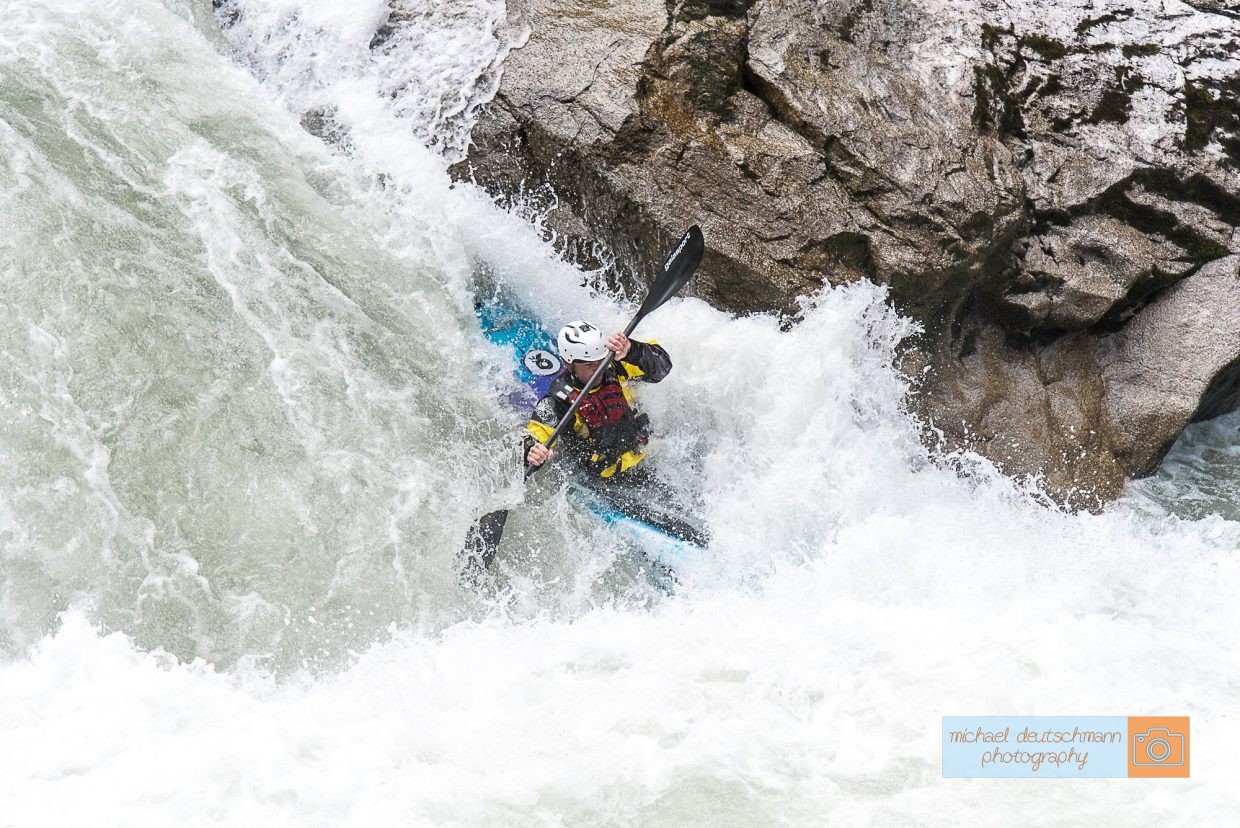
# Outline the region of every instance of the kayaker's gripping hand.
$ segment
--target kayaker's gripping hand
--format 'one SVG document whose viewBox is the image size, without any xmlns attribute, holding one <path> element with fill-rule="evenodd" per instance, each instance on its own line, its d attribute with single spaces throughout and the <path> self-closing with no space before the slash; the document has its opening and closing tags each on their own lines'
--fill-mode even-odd
<svg viewBox="0 0 1240 828">
<path fill-rule="evenodd" d="M 615 355 L 617 359 L 624 359 L 628 355 L 630 348 L 630 342 L 623 332 L 615 332 L 607 341 L 606 345 Z"/>
<path fill-rule="evenodd" d="M 530 447 L 525 458 L 530 465 L 537 467 L 554 457 L 554 452 L 539 442 L 534 442 Z"/>
</svg>

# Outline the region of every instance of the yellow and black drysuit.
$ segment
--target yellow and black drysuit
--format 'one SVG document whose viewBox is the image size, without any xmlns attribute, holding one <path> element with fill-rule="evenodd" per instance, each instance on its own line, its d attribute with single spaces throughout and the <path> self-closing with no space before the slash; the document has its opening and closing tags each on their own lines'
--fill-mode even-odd
<svg viewBox="0 0 1240 828">
<path fill-rule="evenodd" d="M 656 343 L 630 340 L 630 349 L 624 360 L 615 360 L 576 411 L 571 428 L 563 432 L 556 446 L 574 458 L 586 472 L 583 482 L 622 511 L 687 541 L 704 546 L 708 540 L 700 531 L 678 519 L 654 509 L 651 504 L 668 501 L 667 488 L 643 467 L 637 468 L 646 455 L 648 437 L 648 417 L 636 411 L 629 382 L 659 382 L 667 376 L 673 366 L 667 351 Z M 528 425 L 524 445 L 525 458 L 535 441 L 544 443 L 579 395 L 583 385 L 567 366 L 557 377 L 535 407 Z"/>
<path fill-rule="evenodd" d="M 563 432 L 561 447 L 576 455 L 580 463 L 598 477 L 609 478 L 633 469 L 645 456 L 645 447 L 648 441 L 648 419 L 635 410 L 633 396 L 627 385 L 632 381 L 659 382 L 670 372 L 672 364 L 667 351 L 657 344 L 630 340 L 630 349 L 624 360 L 615 360 L 578 408 L 570 430 Z M 536 404 L 528 426 L 524 449 L 526 457 L 535 440 L 543 444 L 579 395 L 583 386 L 567 366 L 551 384 L 546 395 Z"/>
</svg>

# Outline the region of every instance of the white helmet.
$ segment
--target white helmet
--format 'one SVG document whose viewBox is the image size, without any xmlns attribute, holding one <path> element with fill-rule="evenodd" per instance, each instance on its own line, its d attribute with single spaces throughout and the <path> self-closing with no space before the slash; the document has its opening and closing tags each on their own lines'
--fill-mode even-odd
<svg viewBox="0 0 1240 828">
<path fill-rule="evenodd" d="M 578 361 L 596 361 L 604 358 L 608 352 L 602 331 L 584 321 L 574 321 L 564 326 L 558 334 L 558 348 L 561 358 L 567 363 Z"/>
</svg>

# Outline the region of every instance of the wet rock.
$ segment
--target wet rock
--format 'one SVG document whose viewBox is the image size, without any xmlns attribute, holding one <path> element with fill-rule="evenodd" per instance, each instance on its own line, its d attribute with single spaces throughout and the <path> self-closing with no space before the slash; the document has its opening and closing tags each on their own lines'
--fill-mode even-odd
<svg viewBox="0 0 1240 828">
<path fill-rule="evenodd" d="M 560 199 L 548 222 L 556 230 L 575 224 L 561 214 L 570 213 L 608 242 L 623 268 L 648 276 L 665 246 L 685 225 L 698 220 L 713 242 L 698 292 L 721 308 L 795 312 L 798 298 L 823 284 L 867 277 L 886 284 L 929 318 L 962 299 L 988 262 L 1011 241 L 1021 220 L 1021 182 L 1007 151 L 993 140 L 972 133 L 968 103 L 945 93 L 928 96 L 924 86 L 819 25 L 814 3 L 783 7 L 767 3 L 683 3 L 670 12 L 663 1 L 620 7 L 524 1 L 515 10 L 533 27 L 526 46 L 509 57 L 491 115 L 475 131 L 475 149 L 458 171 L 506 195 L 548 183 Z"/>
<path fill-rule="evenodd" d="M 1188 5 L 1197 9 L 1204 11 L 1236 17 L 1240 17 L 1240 5 L 1233 0 L 1184 0 Z"/>
<path fill-rule="evenodd" d="M 922 391 L 913 400 L 933 435 L 946 450 L 973 450 L 991 459 L 1003 470 L 1022 477 L 1036 477 L 1043 488 L 1071 507 L 1094 508 L 1119 495 L 1127 475 L 1114 450 L 1117 440 L 1104 405 L 1105 390 L 1091 335 L 1079 332 L 1064 335 L 1043 346 L 1013 343 L 999 324 L 971 315 L 960 324 L 959 353 L 935 353 Z"/>
<path fill-rule="evenodd" d="M 1034 288 L 1020 291 L 1016 286 L 1001 300 L 1012 314 L 1009 328 L 1028 332 L 1037 329 L 1063 331 L 1086 330 L 1107 319 L 1109 324 L 1118 323 L 1126 302 L 1174 283 L 1187 274 L 1194 264 L 1182 248 L 1158 236 L 1143 233 L 1111 216 L 1086 215 L 1064 227 L 1053 227 L 1034 238 L 1024 258 L 1022 284 L 1031 284 Z"/>
<path fill-rule="evenodd" d="M 961 97 L 894 62 L 889 50 L 859 47 L 861 14 L 874 11 L 872 3 L 849 8 L 832 28 L 830 12 L 816 3 L 759 3 L 752 14 L 746 71 L 774 114 L 820 153 L 827 175 L 837 183 L 869 251 L 871 262 L 869 277 L 892 286 L 893 295 L 907 310 L 925 318 L 933 318 L 958 305 L 995 257 L 1003 252 L 1023 226 L 1023 182 L 1008 150 L 990 136 L 974 132 L 971 108 Z"/>
<path fill-rule="evenodd" d="M 1191 421 L 1210 418 L 1236 409 L 1240 401 L 1240 256 L 1230 256 L 1206 265 L 1191 279 L 1184 280 L 1163 294 L 1122 330 L 1098 340 L 1097 353 L 1105 390 L 1104 401 L 1108 420 L 1115 425 L 1114 456 L 1129 477 L 1152 473 L 1181 430 Z"/>
</svg>

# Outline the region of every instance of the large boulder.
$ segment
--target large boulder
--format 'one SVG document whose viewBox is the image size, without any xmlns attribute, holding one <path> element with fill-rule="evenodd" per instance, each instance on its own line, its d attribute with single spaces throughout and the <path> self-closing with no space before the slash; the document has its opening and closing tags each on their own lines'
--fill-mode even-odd
<svg viewBox="0 0 1240 828">
<path fill-rule="evenodd" d="M 474 133 L 474 150 L 457 171 L 502 193 L 536 199 L 541 184 L 556 194 L 548 226 L 601 239 L 628 272 L 649 273 L 664 246 L 689 222 L 701 222 L 712 249 L 698 290 L 706 300 L 733 311 L 796 310 L 797 298 L 824 284 L 865 277 L 890 285 L 899 298 L 927 316 L 941 315 L 958 303 L 1022 230 L 1023 185 L 1010 153 L 998 140 L 973 131 L 970 101 L 926 83 L 879 55 L 841 39 L 836 30 L 823 27 L 814 3 L 688 2 L 670 6 L 661 0 L 608 4 L 521 0 L 510 5 L 510 17 L 530 30 L 526 45 L 508 57 L 499 93 Z"/>
<path fill-rule="evenodd" d="M 961 324 L 961 348 L 932 355 L 932 390 L 916 398 L 930 426 L 942 429 L 950 446 L 967 446 L 995 460 L 1000 466 L 1039 475 L 1047 489 L 1072 506 L 1094 507 L 1119 494 L 1124 480 L 1151 473 L 1188 423 L 1217 416 L 1240 407 L 1240 255 L 1214 261 L 1162 292 L 1116 332 L 1098 335 L 1078 331 L 1061 335 L 1039 347 L 1012 347 L 1009 333 L 993 322 L 970 315 Z"/>
<path fill-rule="evenodd" d="M 1123 428 L 1116 428 L 1114 453 L 1126 473 L 1134 477 L 1150 473 L 1184 425 L 1230 412 L 1240 405 L 1240 298 L 1240 256 L 1230 256 L 1204 266 L 1192 279 L 1185 279 L 1161 295 L 1119 332 L 1098 339 L 1097 358 L 1105 390 L 1105 405 L 1108 418 Z"/>
</svg>

